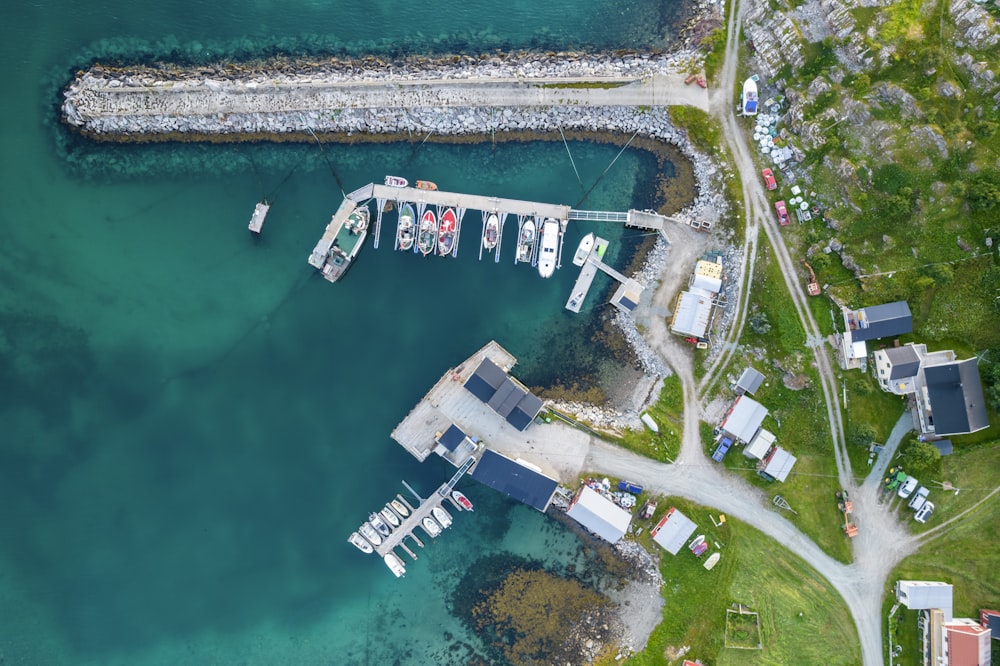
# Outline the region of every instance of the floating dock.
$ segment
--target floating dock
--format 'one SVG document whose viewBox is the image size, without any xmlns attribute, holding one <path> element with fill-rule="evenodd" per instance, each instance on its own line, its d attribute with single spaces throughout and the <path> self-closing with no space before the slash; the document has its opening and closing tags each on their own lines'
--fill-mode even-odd
<svg viewBox="0 0 1000 666">
<path fill-rule="evenodd" d="M 327 226 L 321 238 L 308 258 L 308 263 L 321 271 L 336 237 L 352 212 L 357 208 L 357 204 L 349 198 L 345 198 Z"/>
<path fill-rule="evenodd" d="M 256 204 L 254 212 L 248 226 L 250 231 L 256 234 L 260 234 L 267 214 L 271 205 L 264 201 Z"/>
<path fill-rule="evenodd" d="M 643 286 L 632 278 L 628 278 L 602 261 L 602 257 L 609 243 L 606 239 L 597 236 L 593 248 L 586 258 L 565 307 L 569 311 L 579 313 L 588 294 L 594 278 L 599 270 L 604 272 L 620 283 L 619 287 L 616 291 L 611 300 L 612 305 L 627 314 L 635 308 L 644 290 Z"/>
</svg>

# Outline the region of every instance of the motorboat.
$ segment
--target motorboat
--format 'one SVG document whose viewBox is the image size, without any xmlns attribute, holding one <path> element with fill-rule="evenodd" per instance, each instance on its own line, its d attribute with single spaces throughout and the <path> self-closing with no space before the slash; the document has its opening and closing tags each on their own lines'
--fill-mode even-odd
<svg viewBox="0 0 1000 666">
<path fill-rule="evenodd" d="M 366 237 L 370 213 L 366 206 L 362 206 L 353 210 L 338 230 L 323 262 L 321 272 L 328 281 L 335 282 L 340 279 L 347 270 L 360 250 Z"/>
<path fill-rule="evenodd" d="M 453 490 L 451 494 L 454 500 L 465 510 L 469 511 L 473 511 L 473 505 L 471 502 L 464 494 L 457 490 Z"/>
<path fill-rule="evenodd" d="M 408 516 L 410 512 L 403 502 L 397 499 L 393 499 L 390 503 L 391 507 L 395 510 L 397 514 L 404 518 Z"/>
<path fill-rule="evenodd" d="M 428 535 L 434 538 L 440 535 L 442 530 L 439 524 L 434 519 L 428 516 L 423 519 L 421 524 Z"/>
<path fill-rule="evenodd" d="M 582 267 L 594 246 L 595 238 L 594 233 L 588 233 L 581 241 L 575 254 L 573 260 L 574 265 Z"/>
<path fill-rule="evenodd" d="M 431 513 L 434 518 L 442 527 L 446 529 L 452 525 L 452 519 L 449 513 L 442 507 L 437 506 L 432 508 Z"/>
<path fill-rule="evenodd" d="M 491 251 L 497 246 L 499 235 L 499 221 L 496 214 L 490 214 L 487 219 L 484 229 L 482 242 L 485 250 Z"/>
<path fill-rule="evenodd" d="M 386 565 L 397 578 L 403 577 L 406 571 L 404 563 L 395 553 L 390 551 L 383 556 L 383 559 Z"/>
<path fill-rule="evenodd" d="M 415 217 L 413 209 L 410 203 L 405 203 L 399 209 L 397 229 L 397 246 L 399 250 L 407 251 L 412 248 L 414 241 L 414 223 Z"/>
<path fill-rule="evenodd" d="M 528 218 L 523 224 L 519 233 L 516 255 L 516 263 L 525 263 L 530 262 L 535 241 L 536 233 L 535 223 L 532 218 Z"/>
<path fill-rule="evenodd" d="M 354 210 L 347 218 L 345 225 L 350 232 L 354 234 L 360 234 L 367 230 L 370 217 L 369 209 L 363 206 Z"/>
<path fill-rule="evenodd" d="M 354 532 L 349 536 L 348 541 L 364 553 L 370 554 L 374 552 L 372 544 L 357 532 Z"/>
<path fill-rule="evenodd" d="M 539 273 L 542 278 L 549 278 L 554 273 L 559 236 L 559 224 L 555 219 L 547 218 L 542 226 L 541 243 L 538 261 L 538 269 Z"/>
<path fill-rule="evenodd" d="M 408 180 L 402 177 L 397 176 L 387 175 L 385 178 L 384 183 L 386 186 L 403 188 L 408 186 Z"/>
<path fill-rule="evenodd" d="M 755 116 L 758 112 L 758 92 L 755 77 L 751 77 L 746 80 L 743 85 L 743 90 L 741 98 L 741 115 L 746 116 Z"/>
<path fill-rule="evenodd" d="M 381 544 L 382 538 L 376 529 L 369 523 L 365 522 L 359 528 L 358 532 L 373 545 L 377 546 Z"/>
<path fill-rule="evenodd" d="M 439 225 L 438 244 L 438 253 L 443 256 L 450 254 L 454 248 L 454 243 L 456 235 L 457 223 L 457 219 L 456 214 L 453 208 L 447 208 L 441 216 Z"/>
<path fill-rule="evenodd" d="M 378 514 L 373 512 L 369 517 L 369 522 L 382 536 L 389 537 L 391 530 L 388 525 Z"/>
<path fill-rule="evenodd" d="M 392 528 L 398 527 L 400 524 L 400 519 L 387 504 L 386 507 L 379 511 L 379 514 L 388 525 Z"/>
<path fill-rule="evenodd" d="M 436 216 L 432 210 L 427 210 L 422 217 L 417 237 L 417 246 L 420 252 L 425 256 L 431 254 L 435 249 L 437 242 L 437 227 Z"/>
<path fill-rule="evenodd" d="M 438 188 L 434 182 L 421 180 L 417 180 L 415 184 L 416 188 L 431 191 L 437 190 Z"/>
</svg>

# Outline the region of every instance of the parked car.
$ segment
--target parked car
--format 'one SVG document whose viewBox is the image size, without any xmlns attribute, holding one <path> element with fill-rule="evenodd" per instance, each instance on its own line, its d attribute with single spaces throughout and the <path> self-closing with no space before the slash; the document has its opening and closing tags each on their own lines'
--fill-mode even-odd
<svg viewBox="0 0 1000 666">
<path fill-rule="evenodd" d="M 933 503 L 929 501 L 926 501 L 917 512 L 914 517 L 915 520 L 920 523 L 926 523 L 927 519 L 931 516 L 935 508 Z"/>
<path fill-rule="evenodd" d="M 908 503 L 908 508 L 918 511 L 921 509 L 927 498 L 929 491 L 926 487 L 921 486 L 911 497 Z"/>
<path fill-rule="evenodd" d="M 762 170 L 762 175 L 764 179 L 766 186 L 769 191 L 775 190 L 777 186 L 772 170 L 770 168 L 766 168 Z"/>
<path fill-rule="evenodd" d="M 715 451 L 712 456 L 712 459 L 717 462 L 721 462 L 732 445 L 734 441 L 728 437 L 724 437 Z"/>
<path fill-rule="evenodd" d="M 909 497 L 917 487 L 919 483 L 915 477 L 909 476 L 899 489 L 898 494 L 899 497 L 905 499 Z"/>
<path fill-rule="evenodd" d="M 778 216 L 779 223 L 782 227 L 790 224 L 790 218 L 789 218 L 784 199 L 775 203 L 774 205 Z"/>
</svg>

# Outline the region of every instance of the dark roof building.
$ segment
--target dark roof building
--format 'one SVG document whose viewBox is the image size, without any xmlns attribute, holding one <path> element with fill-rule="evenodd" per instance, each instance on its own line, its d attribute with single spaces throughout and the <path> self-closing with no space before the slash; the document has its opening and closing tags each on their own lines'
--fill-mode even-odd
<svg viewBox="0 0 1000 666">
<path fill-rule="evenodd" d="M 487 448 L 470 474 L 473 479 L 516 500 L 533 507 L 542 512 L 546 511 L 557 486 L 557 481 L 536 470 Z"/>
<path fill-rule="evenodd" d="M 992 640 L 1000 640 L 1000 612 L 995 610 L 981 609 L 980 612 L 980 622 L 982 626 L 991 629 Z"/>
<path fill-rule="evenodd" d="M 464 431 L 455 424 L 451 424 L 444 432 L 436 433 L 434 452 L 458 467 L 474 453 L 477 446 L 474 438 L 470 438 Z"/>
<path fill-rule="evenodd" d="M 933 426 L 933 432 L 938 435 L 952 435 L 976 432 L 987 427 L 988 423 L 982 386 L 976 360 L 972 359 L 939 365 L 934 365 L 923 368 L 924 388 L 929 405 L 928 420 Z"/>
<path fill-rule="evenodd" d="M 896 302 L 863 308 L 857 311 L 855 320 L 857 325 L 852 331 L 852 339 L 856 342 L 892 337 L 912 333 L 912 316 L 906 300 Z"/>
<path fill-rule="evenodd" d="M 754 394 L 762 384 L 764 380 L 764 375 L 752 367 L 748 367 L 743 372 L 737 382 L 735 389 L 736 394 Z"/>
<path fill-rule="evenodd" d="M 543 404 L 541 399 L 529 392 L 527 388 L 495 364 L 488 358 L 484 358 L 463 386 L 505 419 L 514 427 L 523 432 L 541 410 Z"/>
<path fill-rule="evenodd" d="M 943 456 L 951 455 L 953 452 L 953 445 L 951 439 L 941 439 L 930 442 L 938 449 L 942 457 Z"/>
</svg>

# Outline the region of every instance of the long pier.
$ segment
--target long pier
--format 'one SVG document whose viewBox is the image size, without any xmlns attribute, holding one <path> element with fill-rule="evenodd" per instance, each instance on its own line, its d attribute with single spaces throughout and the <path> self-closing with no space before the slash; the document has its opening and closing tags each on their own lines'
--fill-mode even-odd
<svg viewBox="0 0 1000 666">
<path fill-rule="evenodd" d="M 405 502 L 410 510 L 410 515 L 401 521 L 400 526 L 394 528 L 388 537 L 383 536 L 381 543 L 375 547 L 375 552 L 381 557 L 400 546 L 414 561 L 418 557 L 404 542 L 405 538 L 410 537 L 423 548 L 423 543 L 413 532 L 419 524 L 423 531 L 422 523 L 423 519 L 431 515 L 432 510 L 447 501 L 458 511 L 463 510 L 452 498 L 449 492 L 451 487 L 448 481 L 437 490 L 447 489 L 444 495 L 436 491 L 428 498 L 424 499 L 415 507 L 404 499 L 399 498 Z"/>
</svg>

